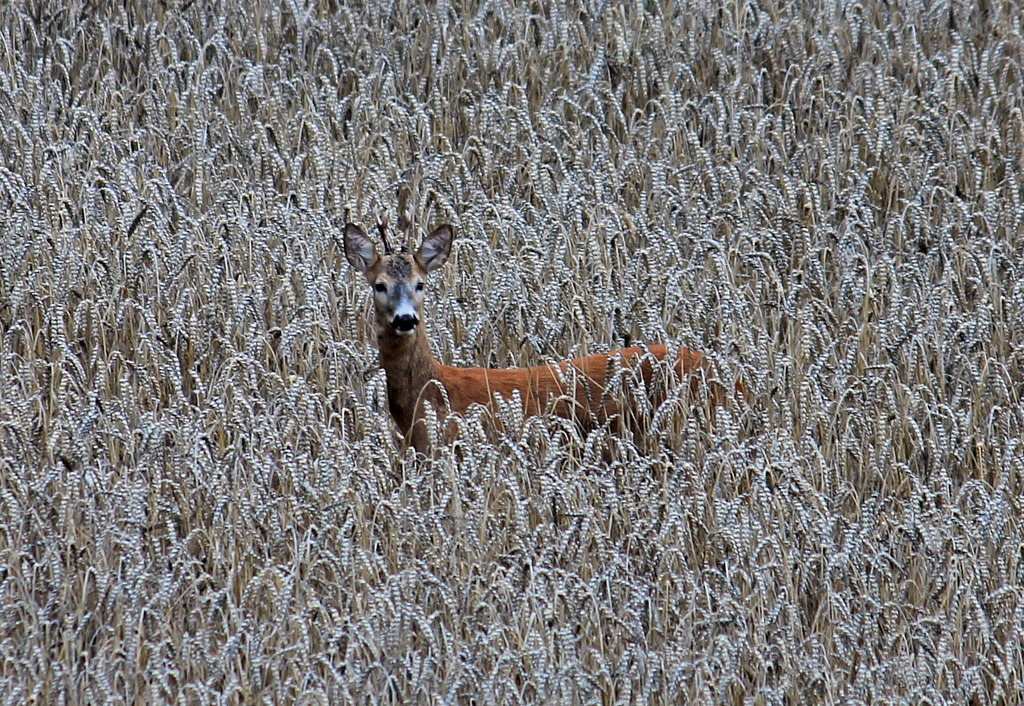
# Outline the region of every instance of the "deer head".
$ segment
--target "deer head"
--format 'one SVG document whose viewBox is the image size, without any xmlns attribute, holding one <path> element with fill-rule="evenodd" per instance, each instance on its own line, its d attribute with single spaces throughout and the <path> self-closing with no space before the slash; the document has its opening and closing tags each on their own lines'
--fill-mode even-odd
<svg viewBox="0 0 1024 706">
<path fill-rule="evenodd" d="M 443 266 L 450 255 L 454 232 L 450 224 L 441 225 L 424 238 L 419 248 L 413 253 L 408 252 L 408 242 L 412 227 L 402 215 L 403 245 L 397 252 L 388 247 L 385 235 L 386 223 L 379 224 L 385 246 L 383 257 L 361 228 L 351 223 L 346 224 L 344 231 L 344 246 L 346 257 L 355 270 L 362 273 L 374 290 L 375 330 L 379 340 L 393 336 L 412 336 L 423 321 L 423 308 L 427 275 Z"/>
</svg>

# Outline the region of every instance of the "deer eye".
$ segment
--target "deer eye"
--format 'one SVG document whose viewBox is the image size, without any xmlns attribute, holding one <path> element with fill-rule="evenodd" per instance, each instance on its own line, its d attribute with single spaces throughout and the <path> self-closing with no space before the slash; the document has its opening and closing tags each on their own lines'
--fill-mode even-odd
<svg viewBox="0 0 1024 706">
<path fill-rule="evenodd" d="M 385 284 L 381 283 L 376 283 L 374 286 L 374 290 L 379 293 L 383 294 L 387 292 L 387 288 Z"/>
<path fill-rule="evenodd" d="M 425 287 L 424 282 L 421 281 L 416 283 L 416 291 L 423 291 Z"/>
</svg>

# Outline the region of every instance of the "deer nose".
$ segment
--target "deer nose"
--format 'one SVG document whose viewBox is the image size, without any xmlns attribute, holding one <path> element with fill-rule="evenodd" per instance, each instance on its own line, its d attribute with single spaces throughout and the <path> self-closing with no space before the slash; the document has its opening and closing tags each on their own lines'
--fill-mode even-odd
<svg viewBox="0 0 1024 706">
<path fill-rule="evenodd" d="M 394 317 L 391 324 L 394 329 L 402 333 L 407 333 L 413 330 L 419 323 L 418 317 L 412 314 L 402 314 Z"/>
</svg>

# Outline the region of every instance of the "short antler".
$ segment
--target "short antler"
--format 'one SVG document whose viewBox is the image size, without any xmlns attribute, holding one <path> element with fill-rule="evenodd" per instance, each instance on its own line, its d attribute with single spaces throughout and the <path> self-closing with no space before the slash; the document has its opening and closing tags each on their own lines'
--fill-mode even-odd
<svg viewBox="0 0 1024 706">
<path fill-rule="evenodd" d="M 382 209 L 379 213 L 377 219 L 377 226 L 382 242 L 384 249 L 384 253 L 387 255 L 393 252 L 391 247 L 387 239 L 388 218 L 386 212 Z"/>
</svg>

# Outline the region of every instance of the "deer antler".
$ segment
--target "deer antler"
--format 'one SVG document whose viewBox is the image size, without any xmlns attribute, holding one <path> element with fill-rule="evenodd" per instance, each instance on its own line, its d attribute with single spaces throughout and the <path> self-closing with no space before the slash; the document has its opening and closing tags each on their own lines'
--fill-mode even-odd
<svg viewBox="0 0 1024 706">
<path fill-rule="evenodd" d="M 388 217 L 386 212 L 382 209 L 378 214 L 377 219 L 377 226 L 384 249 L 384 254 L 387 255 L 392 253 L 392 249 L 387 239 Z"/>
</svg>

